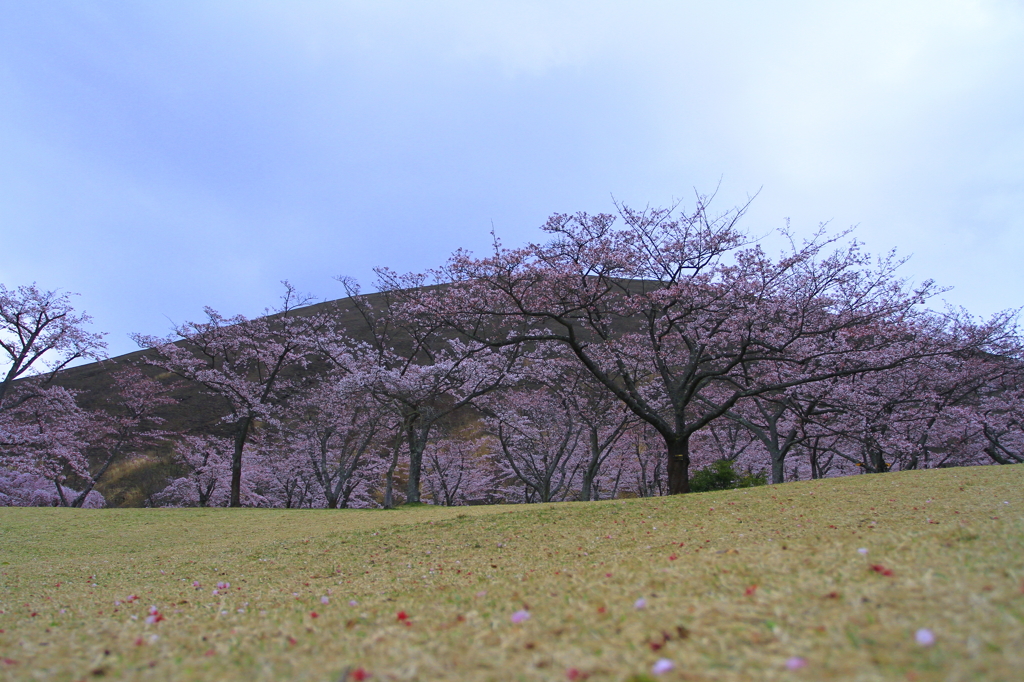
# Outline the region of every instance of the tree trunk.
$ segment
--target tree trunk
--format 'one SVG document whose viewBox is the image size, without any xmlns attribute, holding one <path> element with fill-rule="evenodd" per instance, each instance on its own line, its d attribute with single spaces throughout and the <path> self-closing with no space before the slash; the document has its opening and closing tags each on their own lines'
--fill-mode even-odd
<svg viewBox="0 0 1024 682">
<path fill-rule="evenodd" d="M 785 474 L 784 469 L 785 459 L 785 455 L 776 448 L 769 448 L 772 470 L 772 484 L 780 484 L 785 482 Z"/>
<path fill-rule="evenodd" d="M 416 434 L 414 428 L 410 427 L 408 436 L 409 442 L 409 453 L 410 457 L 406 496 L 406 503 L 420 503 L 420 484 L 422 465 L 422 459 L 426 443 L 426 439 L 417 437 L 423 434 Z"/>
<path fill-rule="evenodd" d="M 404 439 L 400 429 L 396 436 L 392 451 L 392 458 L 386 476 L 386 483 L 384 501 L 384 508 L 393 510 L 394 506 L 393 492 L 394 475 L 398 462 L 400 453 L 401 445 Z"/>
<path fill-rule="evenodd" d="M 600 469 L 602 451 L 599 440 L 599 435 L 597 429 L 592 426 L 589 429 L 590 458 L 583 472 L 581 488 L 579 499 L 582 501 L 590 501 L 594 496 L 593 483 Z"/>
<path fill-rule="evenodd" d="M 88 495 L 94 488 L 97 483 L 102 477 L 120 453 L 120 449 L 118 447 L 108 458 L 101 467 L 95 476 L 93 476 L 86 486 L 70 505 L 79 509 L 84 503 Z"/>
<path fill-rule="evenodd" d="M 689 477 L 688 473 L 690 461 L 688 436 L 671 439 L 666 439 L 668 455 L 667 469 L 668 475 L 668 491 L 669 495 L 690 493 Z"/>
<path fill-rule="evenodd" d="M 230 498 L 229 507 L 241 507 L 240 495 L 243 449 L 248 437 L 250 428 L 253 420 L 251 416 L 240 418 L 236 423 L 236 429 L 234 439 L 234 451 L 232 459 L 231 484 Z"/>
<path fill-rule="evenodd" d="M 57 489 L 59 502 L 59 506 L 68 507 L 69 505 L 64 493 L 63 488 L 59 482 L 55 481 L 55 484 Z"/>
</svg>

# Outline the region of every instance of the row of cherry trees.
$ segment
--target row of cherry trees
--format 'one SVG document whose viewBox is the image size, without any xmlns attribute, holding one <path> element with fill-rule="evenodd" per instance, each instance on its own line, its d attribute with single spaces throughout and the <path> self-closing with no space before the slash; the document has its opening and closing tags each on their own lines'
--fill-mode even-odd
<svg viewBox="0 0 1024 682">
<path fill-rule="evenodd" d="M 914 287 L 897 275 L 900 259 L 867 255 L 845 233 L 829 237 L 822 229 L 802 243 L 783 232 L 790 246 L 773 258 L 736 227 L 745 207 L 715 215 L 701 196 L 692 212 L 620 209 L 618 215 L 556 215 L 544 226 L 551 240 L 510 250 L 495 242 L 493 253 L 481 258 L 461 251 L 427 276 L 378 271 L 380 293 L 364 297 L 353 280 L 341 278 L 347 299 L 315 305 L 287 284 L 281 305 L 261 318 L 225 317 L 207 308 L 205 321 L 179 325 L 168 338 L 137 336 L 148 364 L 217 398 L 223 427 L 206 433 L 164 434 L 158 415 L 169 400 L 166 387 L 136 367 L 116 372 L 105 410 L 86 411 L 51 379 L 72 360 L 102 356 L 102 338 L 81 331 L 88 317 L 73 313 L 68 297 L 27 287 L 2 291 L 2 343 L 10 365 L 0 391 L 0 494 L 2 503 L 84 505 L 115 461 L 144 451 L 161 438 L 172 444 L 178 474 L 151 504 L 354 507 L 412 503 L 525 502 L 685 493 L 693 469 L 725 457 L 742 469 L 770 472 L 771 482 L 845 474 L 971 464 L 1024 462 L 1024 360 L 1014 312 L 979 321 L 963 311 L 928 309 L 939 290 L 930 282 Z M 31 376 L 30 367 L 48 359 L 47 371 Z"/>
<path fill-rule="evenodd" d="M 9 289 L 0 284 L 0 366 L 7 367 L 0 385 L 0 505 L 53 505 L 79 507 L 100 507 L 105 501 L 95 489 L 115 462 L 134 456 L 163 436 L 156 410 L 170 402 L 161 386 L 147 379 L 139 369 L 125 366 L 112 373 L 109 392 L 102 409 L 86 409 L 80 406 L 75 392 L 52 383 L 59 372 L 77 359 L 101 359 L 105 346 L 101 335 L 85 331 L 89 316 L 75 312 L 68 294 L 40 290 L 34 285 Z"/>
</svg>

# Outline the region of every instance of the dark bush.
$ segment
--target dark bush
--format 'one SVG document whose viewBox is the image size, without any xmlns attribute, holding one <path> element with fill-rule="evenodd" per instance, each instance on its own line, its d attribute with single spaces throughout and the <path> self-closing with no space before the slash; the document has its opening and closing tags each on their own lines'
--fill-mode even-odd
<svg viewBox="0 0 1024 682">
<path fill-rule="evenodd" d="M 767 484 L 767 477 L 765 472 L 755 473 L 749 470 L 743 474 L 736 472 L 731 460 L 720 459 L 694 473 L 690 480 L 690 492 L 702 492 L 759 486 Z"/>
</svg>

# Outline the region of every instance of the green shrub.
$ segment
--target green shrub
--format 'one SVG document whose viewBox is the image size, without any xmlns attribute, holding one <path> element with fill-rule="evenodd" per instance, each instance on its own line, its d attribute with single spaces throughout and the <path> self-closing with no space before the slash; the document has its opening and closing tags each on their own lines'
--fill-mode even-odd
<svg viewBox="0 0 1024 682">
<path fill-rule="evenodd" d="M 690 480 L 690 492 L 703 492 L 736 488 L 747 488 L 767 484 L 767 478 L 764 472 L 755 473 L 751 471 L 741 474 L 735 471 L 732 460 L 720 459 L 694 473 Z"/>
</svg>

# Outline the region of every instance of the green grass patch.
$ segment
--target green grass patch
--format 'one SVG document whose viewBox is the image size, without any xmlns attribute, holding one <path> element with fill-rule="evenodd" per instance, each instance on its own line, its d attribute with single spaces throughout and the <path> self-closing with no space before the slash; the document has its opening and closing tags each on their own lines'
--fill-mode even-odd
<svg viewBox="0 0 1024 682">
<path fill-rule="evenodd" d="M 1024 669 L 1024 466 L 996 466 L 853 477 L 663 498 L 541 505 L 457 508 L 417 507 L 390 511 L 141 509 L 84 510 L 0 508 L 0 679 L 112 679 L 303 680 L 336 681 L 362 667 L 375 680 L 824 680 L 1012 680 Z M 654 676 L 651 667 L 662 657 L 674 662 L 674 670 Z M 914 640 L 920 628 L 932 630 L 936 643 L 924 647 Z M 791 671 L 785 663 L 796 656 L 807 665 Z M 152 605 L 163 619 L 146 623 Z M 529 619 L 513 623 L 516 611 L 528 611 Z"/>
</svg>

